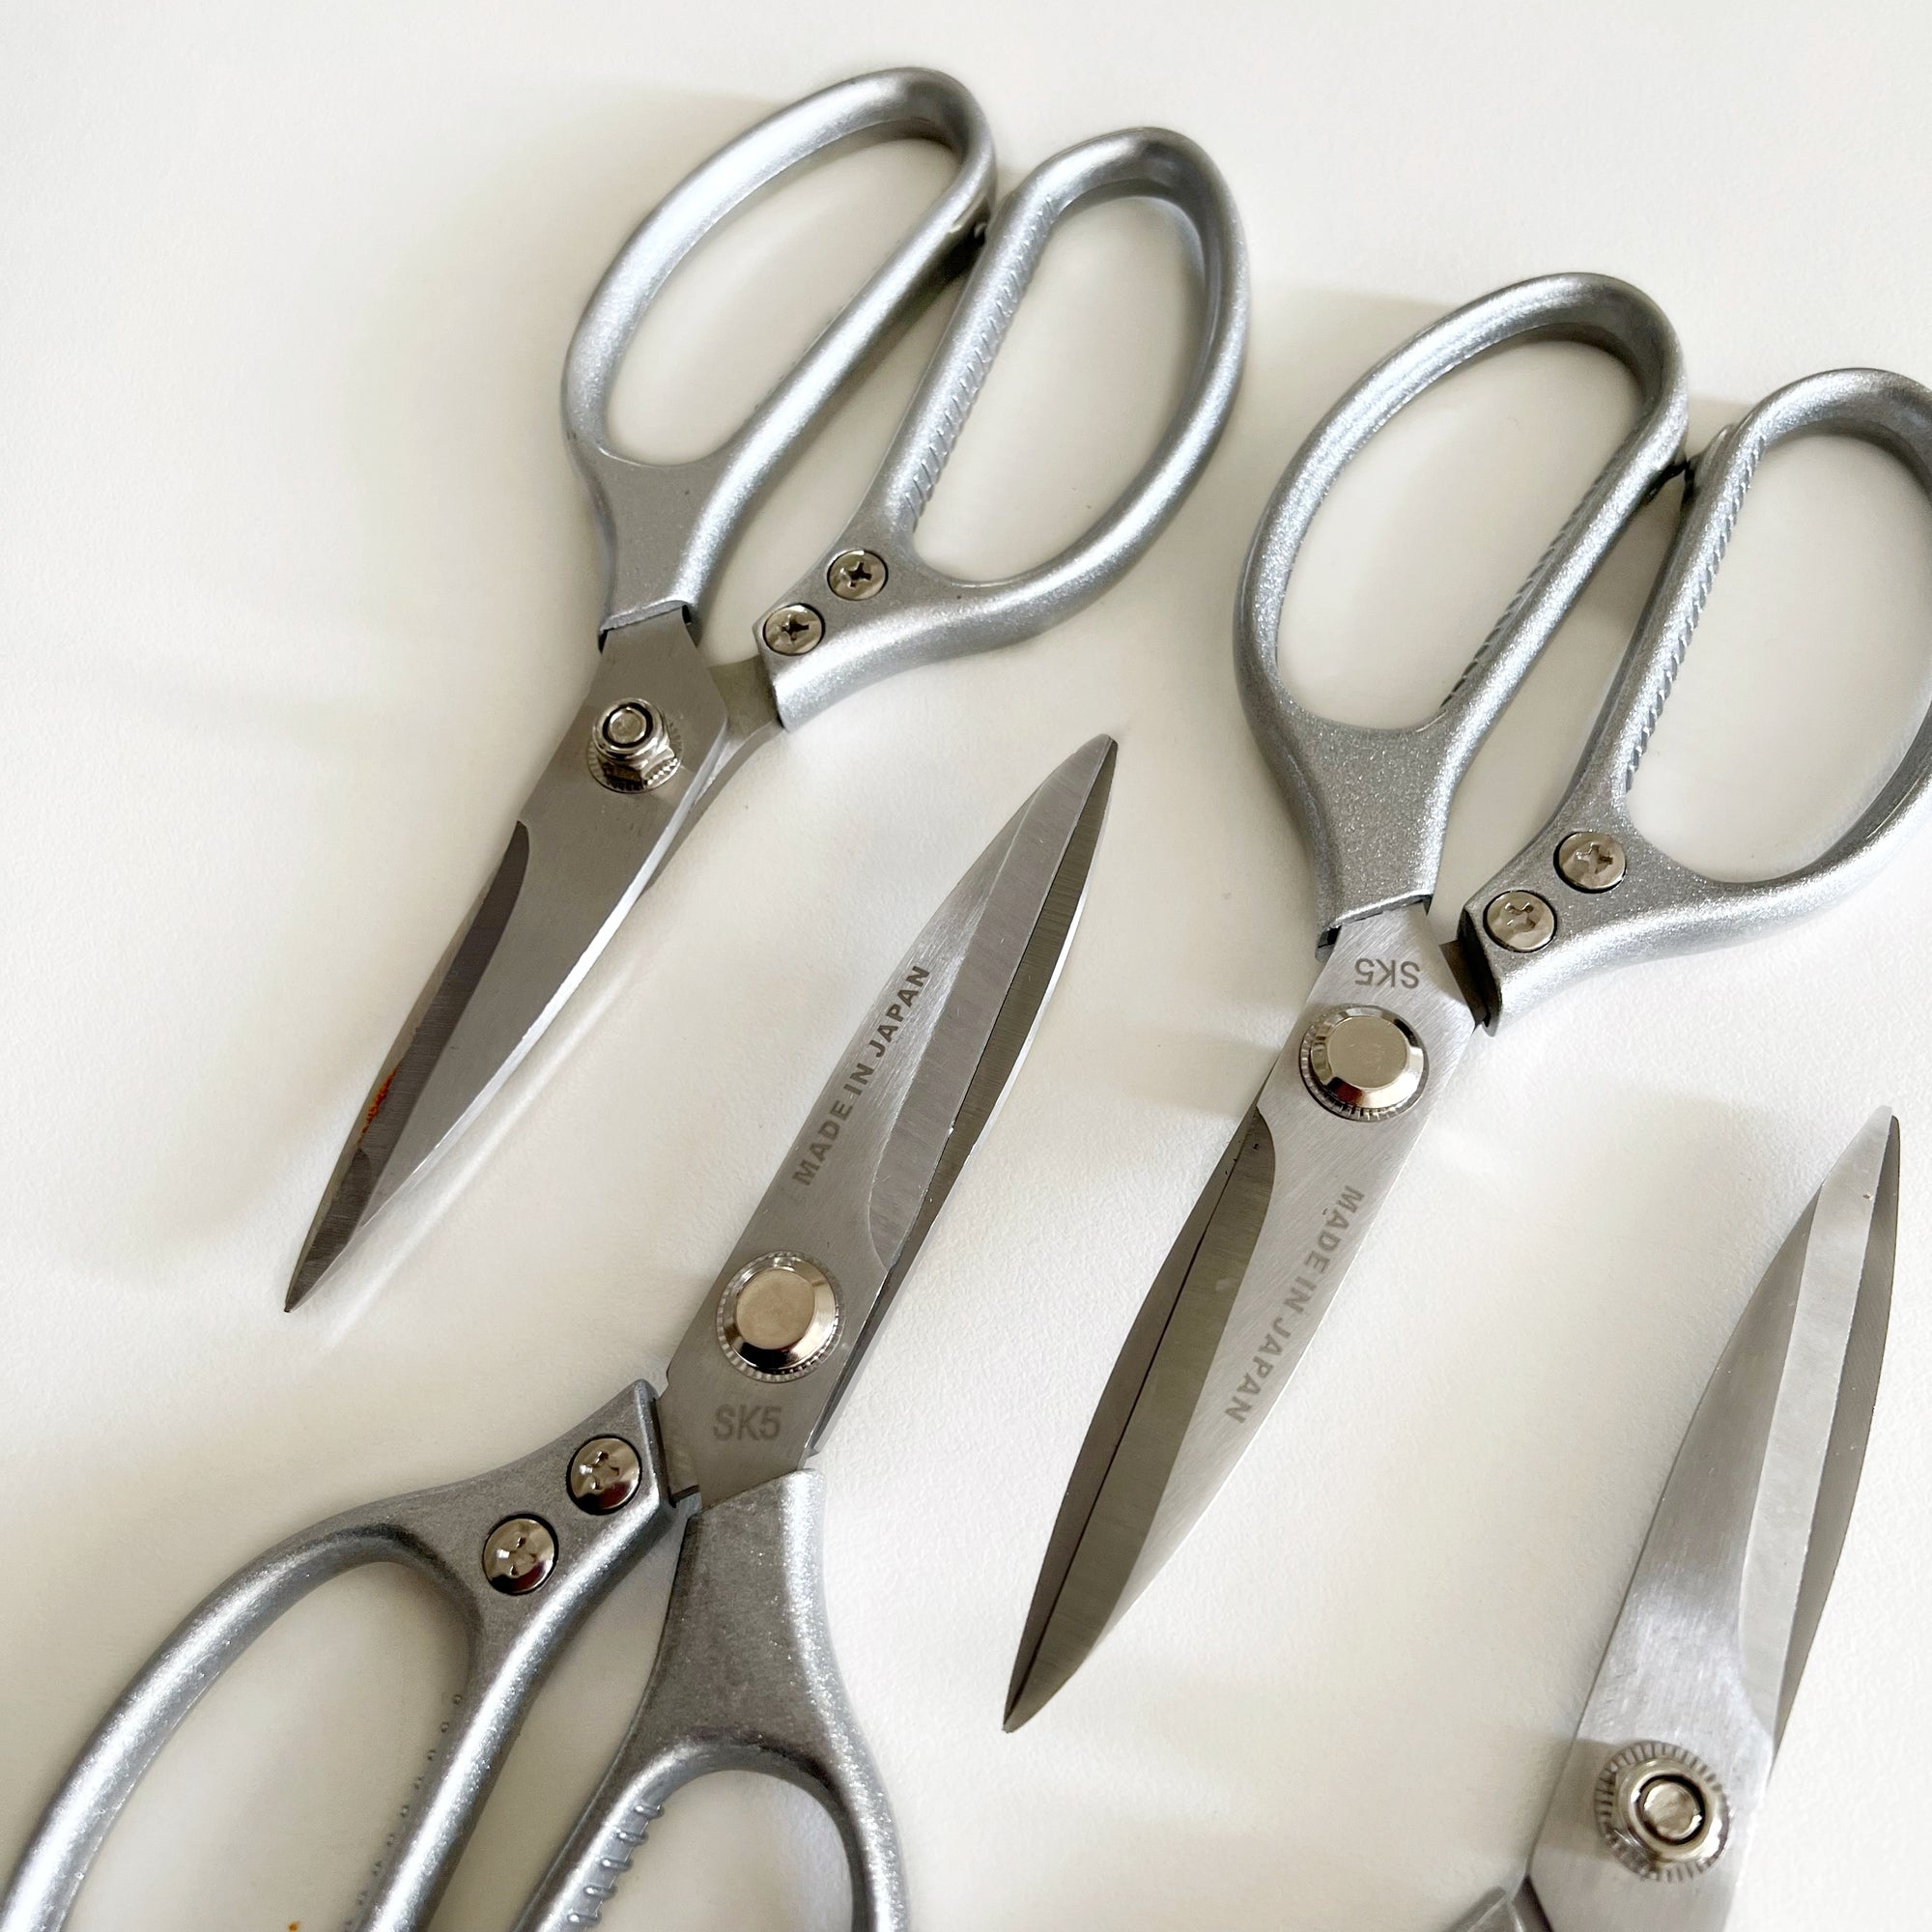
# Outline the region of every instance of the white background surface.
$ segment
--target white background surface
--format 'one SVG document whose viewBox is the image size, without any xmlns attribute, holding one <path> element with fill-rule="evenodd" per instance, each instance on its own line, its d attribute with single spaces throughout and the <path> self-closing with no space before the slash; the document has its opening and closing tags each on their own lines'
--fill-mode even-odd
<svg viewBox="0 0 1932 1932">
<path fill-rule="evenodd" d="M 1923 1926 L 1932 1331 L 1923 1293 L 1932 839 L 1844 909 L 1757 946 L 1605 978 L 1480 1043 L 1292 1392 L 1191 1544 L 1057 1703 L 1014 1739 L 997 1723 L 1015 1638 L 1065 1474 L 1126 1321 L 1312 978 L 1308 869 L 1234 698 L 1227 621 L 1240 552 L 1277 469 L 1339 386 L 1435 312 L 1526 272 L 1591 267 L 1647 287 L 1684 335 L 1702 434 L 1771 385 L 1826 364 L 1872 360 L 1932 377 L 1931 20 L 1918 8 L 1086 7 L 117 6 L 0 13 L 0 789 L 6 829 L 4 1124 L 0 1841 L 10 1852 L 98 1711 L 203 1588 L 287 1529 L 363 1497 L 467 1474 L 540 1443 L 668 1351 L 878 980 L 1004 815 L 1067 748 L 1105 728 L 1124 749 L 1087 918 L 1037 1046 L 828 1444 L 830 1606 L 847 1678 L 895 1802 L 924 1925 L 1436 1929 L 1522 1859 L 1676 1441 L 1732 1317 L 1809 1189 L 1872 1105 L 1897 1105 L 1908 1155 L 1893 1336 L 1861 1500 L 1736 1923 L 1748 1929 Z M 770 105 L 849 71 L 903 59 L 949 68 L 980 94 L 1009 175 L 1103 128 L 1165 121 L 1209 146 L 1245 212 L 1258 295 L 1247 383 L 1224 448 L 1177 526 L 1125 585 L 1047 639 L 880 686 L 760 754 L 701 826 L 462 1160 L 297 1319 L 280 1291 L 347 1119 L 583 686 L 599 605 L 595 539 L 554 420 L 558 362 L 582 298 L 631 224 L 685 168 Z M 1803 857 L 1866 794 L 1927 696 L 1932 515 L 1876 456 L 1813 446 L 1769 466 L 1639 788 L 1643 821 L 1685 856 L 1746 871 Z M 363 1572 L 289 1615 L 210 1697 L 127 1812 L 74 1918 L 86 1927 L 310 1929 L 338 1922 L 458 1666 L 456 1637 L 407 1577 Z M 1621 379 L 1584 352 L 1532 352 L 1474 375 L 1405 424 L 1336 493 L 1290 613 L 1302 689 L 1385 723 L 1427 707 L 1617 433 Z M 1159 222 L 1120 208 L 1087 218 L 1050 261 L 926 530 L 942 561 L 1011 567 L 1079 526 L 1130 469 L 1165 404 L 1186 322 Z M 749 225 L 642 345 L 624 417 L 654 447 L 697 447 L 858 279 L 932 178 L 905 155 L 856 161 Z M 447 1932 L 505 1924 L 620 1730 L 644 1672 L 668 1566 L 657 1561 L 612 1602 L 532 1719 L 438 1922 Z M 845 1911 L 832 1834 L 795 1793 L 729 1776 L 676 1801 L 608 1925 L 833 1927 Z M 1632 537 L 1467 781 L 1438 902 L 1450 910 L 1542 819 L 1641 595 L 1662 526 Z M 789 481 L 739 556 L 710 633 L 722 653 L 840 525 L 918 364 L 910 344 Z"/>
</svg>

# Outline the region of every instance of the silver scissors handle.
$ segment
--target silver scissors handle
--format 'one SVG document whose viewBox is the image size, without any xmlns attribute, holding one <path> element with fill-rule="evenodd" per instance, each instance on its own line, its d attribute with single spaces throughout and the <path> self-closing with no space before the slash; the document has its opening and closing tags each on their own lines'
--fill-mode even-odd
<svg viewBox="0 0 1932 1932">
<path fill-rule="evenodd" d="M 65 1923 L 87 1870 L 135 1784 L 200 1697 L 265 1629 L 310 1591 L 347 1570 L 377 1561 L 400 1562 L 425 1576 L 455 1605 L 469 1647 L 468 1675 L 419 1777 L 356 1902 L 352 1923 L 360 1932 L 404 1932 L 426 1925 L 525 1715 L 555 1658 L 611 1585 L 677 1521 L 659 1466 L 651 1389 L 639 1382 L 544 1450 L 484 1476 L 342 1514 L 280 1543 L 215 1589 L 161 1646 L 89 1739 L 48 1804 L 0 1903 L 0 1932 L 53 1932 Z M 580 1448 L 608 1437 L 632 1445 L 641 1467 L 637 1492 L 610 1514 L 587 1514 L 570 1491 L 569 1472 Z M 551 1553 L 536 1587 L 509 1592 L 486 1577 L 485 1557 L 500 1537 L 510 1548 L 499 1566 L 541 1565 L 546 1536 Z"/>
<path fill-rule="evenodd" d="M 827 1630 L 822 1582 L 822 1482 L 815 1471 L 798 1469 L 695 1517 L 688 1526 L 652 1677 L 624 1743 L 567 1841 L 519 1918 L 513 1932 L 562 1932 L 596 1923 L 667 1800 L 687 1782 L 719 1770 L 748 1770 L 782 1778 L 814 1796 L 837 1826 L 847 1857 L 855 1932 L 901 1932 L 909 1912 L 897 1843 L 885 1793 L 849 1706 Z"/>
<path fill-rule="evenodd" d="M 946 331 L 872 485 L 833 553 L 765 617 L 757 640 L 783 723 L 793 725 L 867 683 L 911 665 L 980 650 L 1037 634 L 1083 608 L 1143 554 L 1183 500 L 1219 439 L 1238 383 L 1249 311 L 1245 251 L 1237 213 L 1220 172 L 1195 144 L 1177 134 L 1145 128 L 1095 137 L 1050 158 L 1020 184 L 999 209 Z M 915 530 L 1039 261 L 1059 223 L 1080 209 L 1123 195 L 1151 198 L 1176 209 L 1191 233 L 1202 302 L 1200 336 L 1177 412 L 1141 469 L 1086 533 L 1037 567 L 997 582 L 962 582 L 923 561 L 914 548 Z"/>
<path fill-rule="evenodd" d="M 1809 376 L 1775 392 L 1716 438 L 1693 463 L 1679 528 L 1568 794 L 1540 835 L 1466 904 L 1462 919 L 1464 955 L 1484 982 L 1492 1024 L 1595 968 L 1747 938 L 1773 923 L 1816 911 L 1852 889 L 1887 861 L 1918 821 L 1932 784 L 1932 716 L 1922 722 L 1892 771 L 1850 827 L 1814 861 L 1776 876 L 1741 881 L 1713 879 L 1662 853 L 1634 828 L 1627 808 L 1631 783 L 1678 671 L 1759 463 L 1777 444 L 1812 435 L 1848 436 L 1889 452 L 1932 499 L 1932 392 L 1901 374 L 1848 368 Z M 1575 836 L 1614 856 L 1616 876 L 1594 890 L 1572 883 L 1557 856 Z M 1499 943 L 1495 927 L 1513 933 L 1509 913 L 1527 895 L 1553 915 L 1544 943 L 1525 949 L 1520 942 L 1543 928 L 1514 932 L 1518 945 Z"/>
<path fill-rule="evenodd" d="M 1678 463 L 1688 412 L 1688 391 L 1677 338 L 1667 319 L 1638 289 L 1608 277 L 1572 272 L 1506 287 L 1461 309 L 1422 332 L 1377 366 L 1318 423 L 1289 465 L 1253 539 L 1236 606 L 1236 678 L 1252 728 L 1298 820 L 1315 865 L 1321 947 L 1350 921 L 1434 895 L 1452 796 L 1481 743 L 1624 527 Z M 1312 713 L 1288 694 L 1278 668 L 1278 637 L 1290 575 L 1316 513 L 1344 468 L 1391 418 L 1444 378 L 1490 354 L 1535 341 L 1573 341 L 1607 351 L 1631 371 L 1640 390 L 1636 422 L 1543 554 L 1437 711 L 1419 726 L 1392 729 L 1348 724 Z"/>
<path fill-rule="evenodd" d="M 989 210 L 995 164 L 990 133 L 977 102 L 956 81 L 931 71 L 900 68 L 836 84 L 775 113 L 719 151 L 677 185 L 639 226 L 607 270 L 579 322 L 563 366 L 562 413 L 571 451 L 593 498 L 605 543 L 608 577 L 604 632 L 679 605 L 699 624 L 712 582 L 745 516 L 844 386 L 880 355 L 956 272 L 980 238 Z M 608 411 L 618 369 L 646 309 L 692 249 L 737 209 L 809 164 L 854 146 L 909 138 L 933 139 L 959 156 L 954 177 L 909 235 L 722 447 L 693 462 L 656 465 L 624 455 L 611 446 Z"/>
</svg>

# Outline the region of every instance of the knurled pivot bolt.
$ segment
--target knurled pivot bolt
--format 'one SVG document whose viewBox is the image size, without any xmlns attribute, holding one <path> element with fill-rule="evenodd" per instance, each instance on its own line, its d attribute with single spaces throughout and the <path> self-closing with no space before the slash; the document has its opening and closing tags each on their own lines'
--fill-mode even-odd
<svg viewBox="0 0 1932 1932">
<path fill-rule="evenodd" d="M 1512 889 L 1499 895 L 1487 906 L 1483 920 L 1488 933 L 1497 944 L 1514 952 L 1537 952 L 1548 944 L 1556 931 L 1556 917 L 1549 903 L 1536 893 Z"/>
<path fill-rule="evenodd" d="M 1728 1824 L 1728 1801 L 1713 1770 L 1694 1754 L 1672 1743 L 1643 1741 L 1624 1746 L 1606 1760 L 1597 1781 L 1595 1807 L 1599 1832 L 1622 1863 L 1641 1876 L 1668 1881 L 1691 1876 L 1712 1864 L 1724 1849 Z"/>
<path fill-rule="evenodd" d="M 837 596 L 848 601 L 865 601 L 877 595 L 887 582 L 888 569 L 882 556 L 868 550 L 858 549 L 841 552 L 832 559 L 827 571 L 828 585 Z"/>
<path fill-rule="evenodd" d="M 568 1488 L 573 1500 L 588 1514 L 605 1515 L 619 1509 L 636 1495 L 642 1482 L 642 1463 L 633 1445 L 621 1437 L 605 1435 L 588 1439 L 573 1455 L 568 1474 Z"/>
<path fill-rule="evenodd" d="M 1398 1016 L 1378 1007 L 1350 1005 L 1329 1009 L 1316 1015 L 1302 1035 L 1298 1060 L 1305 1085 L 1322 1105 L 1345 1118 L 1369 1121 L 1384 1118 L 1407 1106 L 1421 1090 L 1427 1066 L 1426 1052 L 1418 1036 Z"/>
<path fill-rule="evenodd" d="M 494 1589 L 509 1596 L 526 1595 L 543 1585 L 554 1568 L 557 1550 L 555 1539 L 550 1527 L 540 1520 L 528 1517 L 514 1517 L 499 1523 L 487 1537 L 481 1557 L 484 1576 Z"/>
<path fill-rule="evenodd" d="M 1587 893 L 1605 893 L 1623 881 L 1627 867 L 1627 855 L 1622 842 L 1611 834 L 1580 831 L 1565 838 L 1557 849 L 1556 863 L 1559 873 L 1571 886 Z"/>
<path fill-rule="evenodd" d="M 824 622 L 818 611 L 805 604 L 790 604 L 778 607 L 768 612 L 762 621 L 760 633 L 764 644 L 775 652 L 789 656 L 803 655 L 816 646 L 824 638 Z"/>
<path fill-rule="evenodd" d="M 676 773 L 680 762 L 678 746 L 666 720 L 653 706 L 641 700 L 626 699 L 607 707 L 592 729 L 590 750 L 592 773 L 613 790 L 655 789 Z"/>
</svg>

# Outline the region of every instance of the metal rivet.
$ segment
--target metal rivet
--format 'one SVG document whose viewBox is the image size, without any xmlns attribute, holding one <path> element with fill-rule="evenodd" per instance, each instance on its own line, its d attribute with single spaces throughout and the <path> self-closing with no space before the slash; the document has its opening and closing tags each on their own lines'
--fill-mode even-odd
<svg viewBox="0 0 1932 1932">
<path fill-rule="evenodd" d="M 803 655 L 816 646 L 824 638 L 824 623 L 819 613 L 810 606 L 799 604 L 780 606 L 766 614 L 761 626 L 761 637 L 767 648 L 783 655 Z"/>
<path fill-rule="evenodd" d="M 1492 940 L 1515 952 L 1532 952 L 1548 945 L 1556 931 L 1556 917 L 1548 902 L 1535 893 L 1514 890 L 1498 895 L 1486 908 L 1484 924 Z"/>
<path fill-rule="evenodd" d="M 1556 856 L 1557 869 L 1571 886 L 1587 893 L 1609 892 L 1624 879 L 1628 856 L 1620 840 L 1610 834 L 1586 832 L 1571 834 L 1559 845 Z"/>
<path fill-rule="evenodd" d="M 1428 1061 L 1421 1040 L 1403 1019 L 1378 1007 L 1347 1006 L 1326 1009 L 1312 1020 L 1301 1037 L 1299 1060 L 1304 1082 L 1318 1101 L 1346 1118 L 1375 1121 L 1399 1111 L 1413 1100 L 1423 1085 Z"/>
<path fill-rule="evenodd" d="M 665 783 L 679 768 L 680 751 L 668 722 L 647 702 L 626 699 L 607 708 L 591 730 L 590 764 L 593 775 L 611 789 L 630 791 L 653 789 Z"/>
<path fill-rule="evenodd" d="M 482 1556 L 483 1573 L 493 1588 L 507 1595 L 526 1595 L 541 1586 L 553 1572 L 557 1554 L 554 1536 L 549 1526 L 539 1520 L 527 1517 L 513 1517 L 497 1525 L 486 1541 Z"/>
<path fill-rule="evenodd" d="M 642 1463 L 634 1446 L 620 1437 L 606 1435 L 588 1439 L 575 1452 L 568 1473 L 568 1485 L 573 1500 L 587 1513 L 600 1515 L 613 1512 L 635 1497 L 642 1482 Z"/>
<path fill-rule="evenodd" d="M 1597 1780 L 1595 1809 L 1599 1832 L 1622 1863 L 1641 1876 L 1666 1880 L 1687 1878 L 1708 1867 L 1721 1854 L 1727 1837 L 1728 1808 L 1724 1794 L 1712 1769 L 1692 1753 L 1668 1742 L 1643 1741 L 1622 1747 L 1607 1759 Z"/>
<path fill-rule="evenodd" d="M 837 1333 L 839 1316 L 837 1292 L 829 1276 L 815 1264 L 795 1254 L 774 1253 L 742 1267 L 726 1285 L 719 1304 L 717 1334 L 727 1357 L 740 1371 L 759 1380 L 784 1380 L 806 1372 L 826 1352 Z"/>
<path fill-rule="evenodd" d="M 877 595 L 887 582 L 888 570 L 884 559 L 876 553 L 867 550 L 848 550 L 839 554 L 832 559 L 827 571 L 828 586 L 840 598 L 849 601 L 866 601 Z"/>
</svg>

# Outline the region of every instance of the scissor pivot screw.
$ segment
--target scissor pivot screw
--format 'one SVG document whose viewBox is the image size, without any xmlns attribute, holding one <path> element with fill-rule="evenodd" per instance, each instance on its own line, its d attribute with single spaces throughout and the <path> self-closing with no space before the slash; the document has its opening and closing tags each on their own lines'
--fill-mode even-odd
<svg viewBox="0 0 1932 1932">
<path fill-rule="evenodd" d="M 778 607 L 766 614 L 760 628 L 761 639 L 767 647 L 777 653 L 790 656 L 803 655 L 816 646 L 824 638 L 824 622 L 818 611 L 802 603 Z"/>
<path fill-rule="evenodd" d="M 1302 1036 L 1298 1059 L 1304 1082 L 1318 1102 L 1345 1118 L 1367 1121 L 1386 1118 L 1410 1104 L 1422 1088 L 1427 1066 L 1426 1051 L 1418 1036 L 1399 1017 L 1376 1006 L 1346 1006 L 1326 1009 L 1312 1020 Z"/>
<path fill-rule="evenodd" d="M 1621 882 L 1627 870 L 1627 855 L 1623 844 L 1613 835 L 1582 831 L 1565 838 L 1556 851 L 1557 870 L 1568 884 L 1586 893 L 1606 893 Z"/>
<path fill-rule="evenodd" d="M 1608 1759 L 1598 1778 L 1595 1811 L 1600 1832 L 1620 1861 L 1641 1876 L 1670 1880 L 1690 1876 L 1708 1867 L 1722 1851 L 1728 1824 L 1728 1804 L 1714 1772 L 1695 1755 L 1674 1745 L 1647 1741 L 1625 1746 Z"/>
<path fill-rule="evenodd" d="M 1506 949 L 1518 952 L 1533 952 L 1549 944 L 1556 930 L 1556 916 L 1548 901 L 1535 893 L 1514 890 L 1498 895 L 1486 909 L 1483 922 L 1492 939 Z"/>
<path fill-rule="evenodd" d="M 498 1524 L 486 1539 L 482 1558 L 483 1574 L 493 1588 L 504 1594 L 516 1596 L 529 1594 L 545 1582 L 554 1570 L 557 1554 L 555 1538 L 548 1525 L 533 1517 L 514 1517 Z"/>
<path fill-rule="evenodd" d="M 592 773 L 610 788 L 629 791 L 653 789 L 665 783 L 679 769 L 680 751 L 666 719 L 652 706 L 639 700 L 623 700 L 606 709 L 591 732 L 590 758 Z"/>
<path fill-rule="evenodd" d="M 830 1277 L 815 1264 L 796 1254 L 775 1252 L 751 1264 L 734 1274 L 720 1299 L 717 1326 L 719 1342 L 734 1367 L 757 1380 L 785 1380 L 805 1373 L 826 1352 L 837 1335 L 839 1314 L 837 1293 Z"/>
<path fill-rule="evenodd" d="M 635 1497 L 642 1482 L 642 1463 L 634 1446 L 619 1436 L 603 1435 L 588 1440 L 574 1453 L 568 1474 L 568 1487 L 573 1500 L 587 1513 L 597 1515 L 611 1514 Z"/>
<path fill-rule="evenodd" d="M 828 586 L 840 598 L 849 601 L 866 601 L 877 595 L 885 586 L 889 570 L 882 556 L 868 550 L 849 550 L 840 553 L 832 559 L 827 572 Z"/>
</svg>

